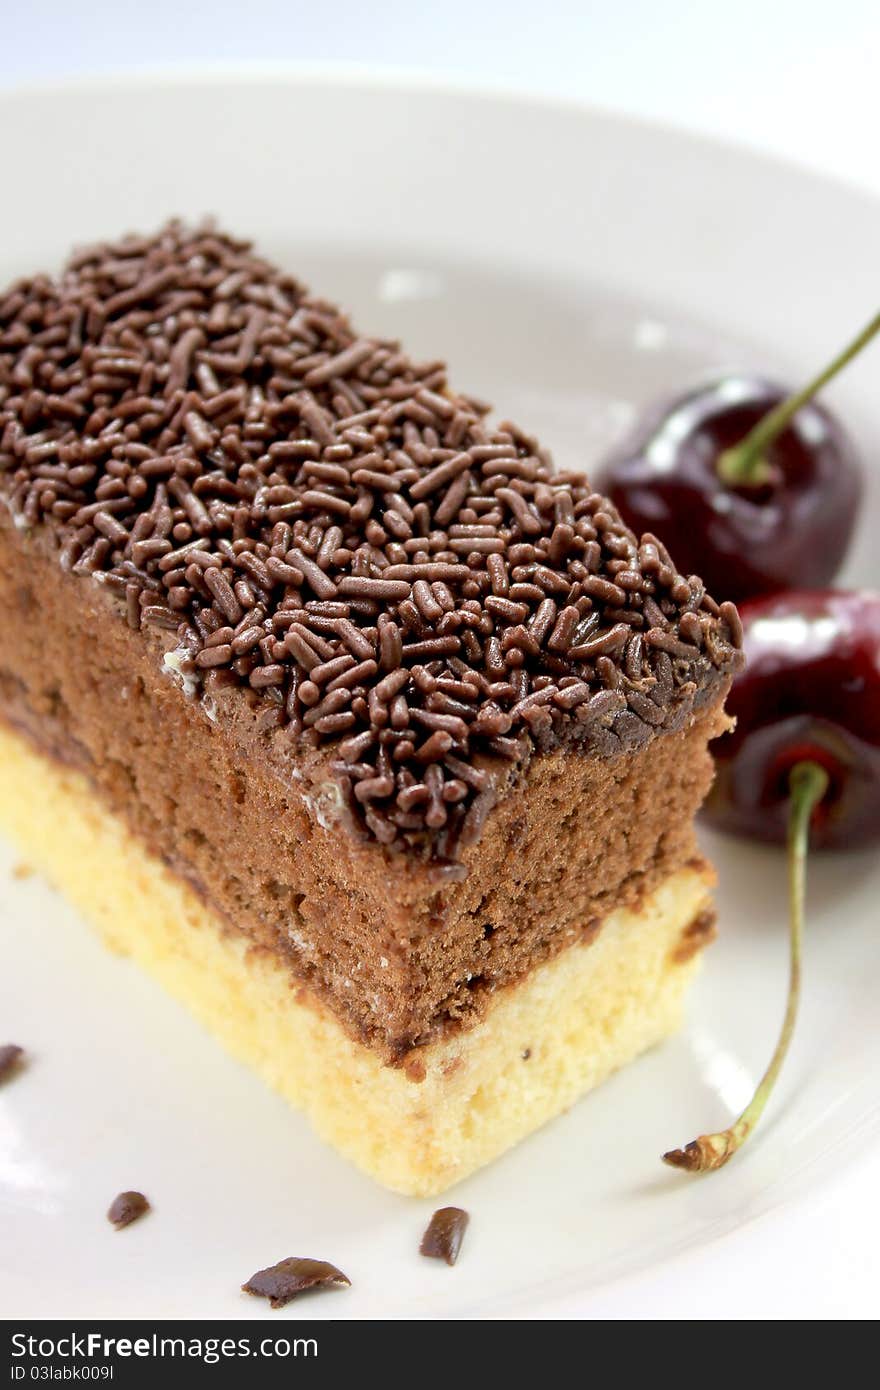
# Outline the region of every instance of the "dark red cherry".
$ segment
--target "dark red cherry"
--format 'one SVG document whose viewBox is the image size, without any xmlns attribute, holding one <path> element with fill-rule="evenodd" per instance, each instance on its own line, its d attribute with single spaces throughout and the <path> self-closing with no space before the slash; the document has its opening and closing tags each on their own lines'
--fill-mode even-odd
<svg viewBox="0 0 880 1390">
<path fill-rule="evenodd" d="M 745 667 L 735 679 L 726 707 L 736 720 L 735 730 L 712 745 L 718 773 L 704 813 L 717 828 L 766 840 L 784 841 L 789 814 L 789 774 L 796 763 L 817 762 L 829 775 L 829 786 L 812 817 L 811 842 L 814 847 L 849 848 L 880 839 L 880 594 L 863 591 L 795 591 L 748 602 L 739 609 L 744 629 Z"/>
<path fill-rule="evenodd" d="M 632 434 L 598 471 L 594 484 L 609 495 L 635 533 L 654 532 L 666 543 L 683 573 L 698 573 L 715 599 L 739 600 L 793 586 L 820 587 L 829 583 L 840 568 L 852 535 L 861 489 L 861 470 L 852 440 L 834 416 L 812 401 L 801 406 L 786 428 L 763 450 L 762 480 L 748 485 L 730 485 L 718 470 L 723 453 L 741 444 L 757 424 L 789 395 L 782 387 L 752 375 L 731 375 L 693 390 L 647 412 Z"/>
</svg>

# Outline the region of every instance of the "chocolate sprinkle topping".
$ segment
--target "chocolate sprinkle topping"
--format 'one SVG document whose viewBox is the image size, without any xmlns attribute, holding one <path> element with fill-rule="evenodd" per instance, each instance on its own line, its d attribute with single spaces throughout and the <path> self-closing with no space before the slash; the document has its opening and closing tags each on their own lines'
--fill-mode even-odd
<svg viewBox="0 0 880 1390">
<path fill-rule="evenodd" d="M 342 314 L 229 236 L 173 222 L 153 238 L 131 237 L 76 253 L 57 282 L 42 275 L 16 283 L 0 300 L 0 492 L 21 528 L 48 527 L 64 568 L 106 584 L 130 627 L 159 629 L 189 690 L 212 693 L 233 684 L 259 712 L 259 730 L 315 748 L 327 744 L 343 817 L 354 833 L 451 861 L 478 836 L 502 780 L 525 767 L 534 750 L 577 746 L 603 758 L 638 747 L 660 731 L 681 728 L 695 702 L 738 666 L 736 610 L 714 604 L 697 578 L 681 576 L 655 536 L 635 537 L 582 475 L 554 472 L 548 453 L 514 424 L 490 425 L 484 406 L 448 388 L 442 363 L 415 364 L 392 342 L 359 337 Z"/>
<path fill-rule="evenodd" d="M 135 1191 L 120 1192 L 114 1199 L 107 1213 L 107 1219 L 114 1225 L 117 1230 L 124 1228 L 144 1215 L 150 1210 L 150 1204 L 148 1200 L 142 1193 Z"/>
<path fill-rule="evenodd" d="M 456 1263 L 470 1218 L 465 1210 L 453 1207 L 446 1207 L 435 1211 L 425 1232 L 420 1247 L 420 1253 L 427 1257 L 441 1259 L 451 1266 Z"/>
<path fill-rule="evenodd" d="M 242 1286 L 242 1290 L 253 1295 L 268 1298 L 272 1309 L 282 1308 L 299 1294 L 314 1288 L 337 1288 L 350 1286 L 350 1280 L 337 1268 L 328 1262 L 299 1257 L 291 1257 L 256 1273 Z"/>
<path fill-rule="evenodd" d="M 24 1049 L 16 1044 L 0 1045 L 0 1082 L 4 1081 L 16 1070 L 19 1063 L 24 1054 Z"/>
</svg>

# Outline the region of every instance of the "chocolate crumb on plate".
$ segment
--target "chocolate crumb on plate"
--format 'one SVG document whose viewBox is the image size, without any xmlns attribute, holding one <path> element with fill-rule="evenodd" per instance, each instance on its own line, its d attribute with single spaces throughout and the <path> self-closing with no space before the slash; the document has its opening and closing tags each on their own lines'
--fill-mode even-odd
<svg viewBox="0 0 880 1390">
<path fill-rule="evenodd" d="M 445 1207 L 435 1211 L 425 1232 L 420 1247 L 420 1252 L 423 1256 L 444 1260 L 450 1267 L 456 1263 L 470 1218 L 465 1210 L 454 1207 Z"/>
<path fill-rule="evenodd" d="M 147 1198 L 141 1193 L 137 1191 L 125 1191 L 118 1194 L 112 1203 L 107 1213 L 107 1217 L 117 1230 L 122 1229 L 146 1214 L 150 1209 L 150 1204 Z"/>
<path fill-rule="evenodd" d="M 0 1045 L 0 1082 L 5 1081 L 17 1066 L 24 1053 L 24 1049 L 16 1044 Z"/>
<path fill-rule="evenodd" d="M 348 1287 L 351 1282 L 345 1274 L 328 1262 L 301 1257 L 290 1257 L 256 1273 L 241 1287 L 245 1292 L 268 1299 L 273 1310 L 281 1308 L 298 1295 L 311 1289 Z"/>
</svg>

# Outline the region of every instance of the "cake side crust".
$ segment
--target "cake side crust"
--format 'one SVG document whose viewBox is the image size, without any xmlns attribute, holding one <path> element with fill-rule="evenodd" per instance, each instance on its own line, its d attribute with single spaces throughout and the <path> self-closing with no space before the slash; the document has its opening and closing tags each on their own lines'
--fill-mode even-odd
<svg viewBox="0 0 880 1390">
<path fill-rule="evenodd" d="M 328 1008 L 307 988 L 294 989 L 275 958 L 230 931 L 190 888 L 156 859 L 95 798 L 83 776 L 40 755 L 22 738 L 0 726 L 0 821 L 27 859 L 53 881 L 117 950 L 130 955 L 188 1007 L 230 1050 L 309 1116 L 317 1132 L 366 1172 L 391 1189 L 416 1195 L 436 1194 L 485 1164 L 566 1108 L 610 1073 L 679 1027 L 684 994 L 700 961 L 691 926 L 711 913 L 709 869 L 695 866 L 672 873 L 636 910 L 620 909 L 607 916 L 599 932 L 532 970 L 521 982 L 495 992 L 481 1021 L 466 1030 L 417 1050 L 405 1068 L 386 1067 L 373 1050 L 349 1038 Z M 47 834 L 46 807 L 52 806 L 52 834 Z"/>
</svg>

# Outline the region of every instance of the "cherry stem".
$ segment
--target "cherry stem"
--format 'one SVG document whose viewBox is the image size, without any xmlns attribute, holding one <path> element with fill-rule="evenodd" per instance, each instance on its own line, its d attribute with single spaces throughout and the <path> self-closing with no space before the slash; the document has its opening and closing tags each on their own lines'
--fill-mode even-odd
<svg viewBox="0 0 880 1390">
<path fill-rule="evenodd" d="M 693 1172 L 709 1172 L 721 1167 L 736 1153 L 757 1125 L 781 1070 L 795 1026 L 801 987 L 806 861 L 812 814 L 829 787 L 828 773 L 816 762 L 802 760 L 793 767 L 789 776 L 789 803 L 787 837 L 790 947 L 790 972 L 787 1004 L 781 1032 L 772 1058 L 747 1107 L 727 1130 L 699 1137 L 682 1148 L 663 1154 L 664 1163 Z"/>
<path fill-rule="evenodd" d="M 717 473 L 721 480 L 729 486 L 760 486 L 771 479 L 772 471 L 764 455 L 766 450 L 787 427 L 797 412 L 862 351 L 880 330 L 880 313 L 878 313 L 823 371 L 801 389 L 787 398 L 761 418 L 741 443 L 722 452 L 717 461 Z"/>
</svg>

